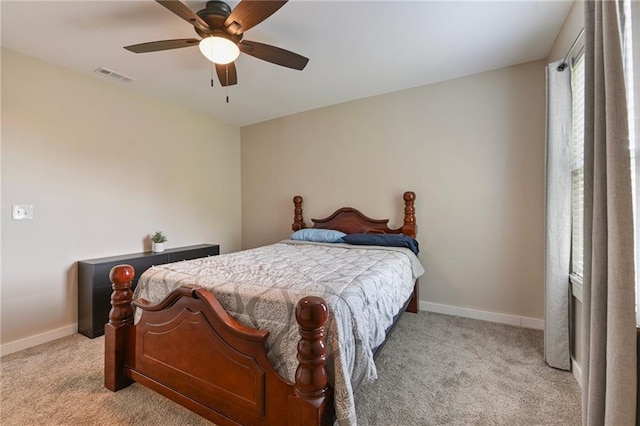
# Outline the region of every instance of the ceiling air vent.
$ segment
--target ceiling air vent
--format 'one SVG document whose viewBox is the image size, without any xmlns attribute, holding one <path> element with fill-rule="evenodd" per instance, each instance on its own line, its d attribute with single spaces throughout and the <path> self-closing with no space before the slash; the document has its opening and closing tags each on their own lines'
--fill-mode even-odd
<svg viewBox="0 0 640 426">
<path fill-rule="evenodd" d="M 101 67 L 97 69 L 96 68 L 95 72 L 102 75 L 115 79 L 126 82 L 130 82 L 135 80 L 135 79 L 131 77 L 114 71 L 103 67 Z"/>
</svg>

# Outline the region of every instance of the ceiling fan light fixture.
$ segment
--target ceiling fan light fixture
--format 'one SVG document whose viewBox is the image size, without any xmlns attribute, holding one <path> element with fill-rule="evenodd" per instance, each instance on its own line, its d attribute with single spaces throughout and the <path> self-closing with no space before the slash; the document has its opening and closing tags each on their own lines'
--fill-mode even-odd
<svg viewBox="0 0 640 426">
<path fill-rule="evenodd" d="M 199 44 L 199 49 L 206 58 L 212 62 L 221 65 L 230 63 L 236 60 L 239 55 L 240 51 L 236 43 L 226 38 L 217 36 L 210 36 L 201 40 Z"/>
</svg>

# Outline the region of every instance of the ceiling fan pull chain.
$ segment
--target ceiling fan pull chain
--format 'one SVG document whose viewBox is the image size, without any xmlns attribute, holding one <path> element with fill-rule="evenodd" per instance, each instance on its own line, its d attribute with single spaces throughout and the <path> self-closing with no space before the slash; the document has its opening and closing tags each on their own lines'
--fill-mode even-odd
<svg viewBox="0 0 640 426">
<path fill-rule="evenodd" d="M 215 65 L 213 62 L 211 65 L 211 87 L 214 87 L 214 69 Z"/>
<path fill-rule="evenodd" d="M 227 64 L 225 65 L 226 75 L 226 102 L 228 105 L 229 101 L 228 91 L 229 89 L 229 65 Z"/>
</svg>

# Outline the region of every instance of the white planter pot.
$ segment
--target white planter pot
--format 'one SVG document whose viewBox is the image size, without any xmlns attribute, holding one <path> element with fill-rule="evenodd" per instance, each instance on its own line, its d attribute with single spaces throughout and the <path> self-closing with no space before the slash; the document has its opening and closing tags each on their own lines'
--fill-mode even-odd
<svg viewBox="0 0 640 426">
<path fill-rule="evenodd" d="M 163 252 L 164 250 L 164 243 L 158 243 L 152 242 L 152 251 L 155 252 Z"/>
</svg>

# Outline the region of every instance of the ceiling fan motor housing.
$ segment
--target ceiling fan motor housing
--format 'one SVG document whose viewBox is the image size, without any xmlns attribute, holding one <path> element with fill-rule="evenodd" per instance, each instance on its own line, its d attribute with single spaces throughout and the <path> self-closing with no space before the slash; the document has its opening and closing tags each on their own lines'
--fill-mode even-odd
<svg viewBox="0 0 640 426">
<path fill-rule="evenodd" d="M 209 25 L 210 30 L 203 30 L 194 25 L 195 31 L 203 38 L 213 35 L 227 38 L 235 43 L 238 43 L 242 40 L 243 34 L 230 34 L 225 27 L 225 22 L 232 10 L 228 4 L 219 0 L 211 0 L 206 3 L 206 8 L 195 13 Z"/>
</svg>

